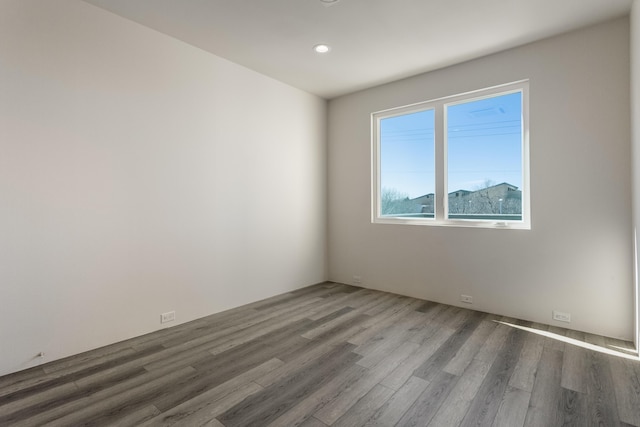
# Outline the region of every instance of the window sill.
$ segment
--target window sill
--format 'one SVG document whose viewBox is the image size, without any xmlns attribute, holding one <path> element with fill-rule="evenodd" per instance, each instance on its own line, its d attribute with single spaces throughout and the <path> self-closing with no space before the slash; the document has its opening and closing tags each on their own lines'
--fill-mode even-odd
<svg viewBox="0 0 640 427">
<path fill-rule="evenodd" d="M 372 224 L 403 225 L 413 225 L 426 226 L 447 227 L 476 228 L 495 229 L 518 230 L 531 230 L 530 224 L 524 221 L 479 221 L 458 219 L 438 220 L 427 218 L 408 218 L 390 217 L 388 218 L 376 218 L 372 220 Z"/>
</svg>

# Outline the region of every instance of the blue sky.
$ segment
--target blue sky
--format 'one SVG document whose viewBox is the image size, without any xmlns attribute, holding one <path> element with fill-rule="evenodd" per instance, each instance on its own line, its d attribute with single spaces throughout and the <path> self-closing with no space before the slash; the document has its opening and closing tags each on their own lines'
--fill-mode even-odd
<svg viewBox="0 0 640 427">
<path fill-rule="evenodd" d="M 448 152 L 448 193 L 459 189 L 474 190 L 484 187 L 484 183 L 489 180 L 496 184 L 506 182 L 521 188 L 522 184 L 521 153 L 521 92 L 447 106 Z M 434 110 L 428 110 L 381 120 L 381 187 L 396 189 L 412 198 L 435 192 L 434 125 Z"/>
</svg>

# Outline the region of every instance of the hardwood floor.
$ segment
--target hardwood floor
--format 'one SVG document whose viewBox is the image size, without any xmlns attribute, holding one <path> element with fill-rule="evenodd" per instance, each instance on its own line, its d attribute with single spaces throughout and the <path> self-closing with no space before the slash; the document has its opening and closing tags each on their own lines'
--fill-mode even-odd
<svg viewBox="0 0 640 427">
<path fill-rule="evenodd" d="M 330 283 L 324 283 L 269 299 L 0 378 L 0 426 L 144 425 L 213 426 L 487 426 L 640 426 L 640 362 L 629 357 L 629 343 L 391 294 Z M 591 349 L 619 349 L 615 355 Z"/>
</svg>

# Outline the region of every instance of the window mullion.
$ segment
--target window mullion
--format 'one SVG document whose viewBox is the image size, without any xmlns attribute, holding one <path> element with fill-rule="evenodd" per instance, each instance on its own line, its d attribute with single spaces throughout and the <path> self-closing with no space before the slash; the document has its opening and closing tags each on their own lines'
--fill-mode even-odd
<svg viewBox="0 0 640 427">
<path fill-rule="evenodd" d="M 435 107 L 435 197 L 436 201 L 434 210 L 435 220 L 442 221 L 446 219 L 446 184 L 445 180 L 446 174 L 446 167 L 445 132 L 446 126 L 444 114 L 444 105 L 441 103 Z"/>
</svg>

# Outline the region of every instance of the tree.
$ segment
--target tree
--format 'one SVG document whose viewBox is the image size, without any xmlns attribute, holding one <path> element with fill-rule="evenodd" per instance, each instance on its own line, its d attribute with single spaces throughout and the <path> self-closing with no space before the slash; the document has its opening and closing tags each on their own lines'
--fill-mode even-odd
<svg viewBox="0 0 640 427">
<path fill-rule="evenodd" d="M 489 189 L 495 185 L 494 181 L 490 179 L 485 179 L 484 183 L 477 186 L 472 202 L 471 212 L 477 214 L 495 214 L 499 213 L 499 207 L 500 203 L 499 198 L 497 199 L 491 194 Z"/>
<path fill-rule="evenodd" d="M 404 214 L 419 213 L 421 207 L 410 200 L 409 195 L 393 188 L 383 188 L 381 192 L 381 214 L 385 215 Z"/>
<path fill-rule="evenodd" d="M 494 181 L 487 179 L 484 184 L 477 187 L 477 190 L 470 194 L 470 208 L 469 212 L 475 214 L 508 214 L 510 215 L 522 213 L 521 191 L 515 191 L 518 189 L 505 183 L 504 185 L 496 185 Z"/>
</svg>

